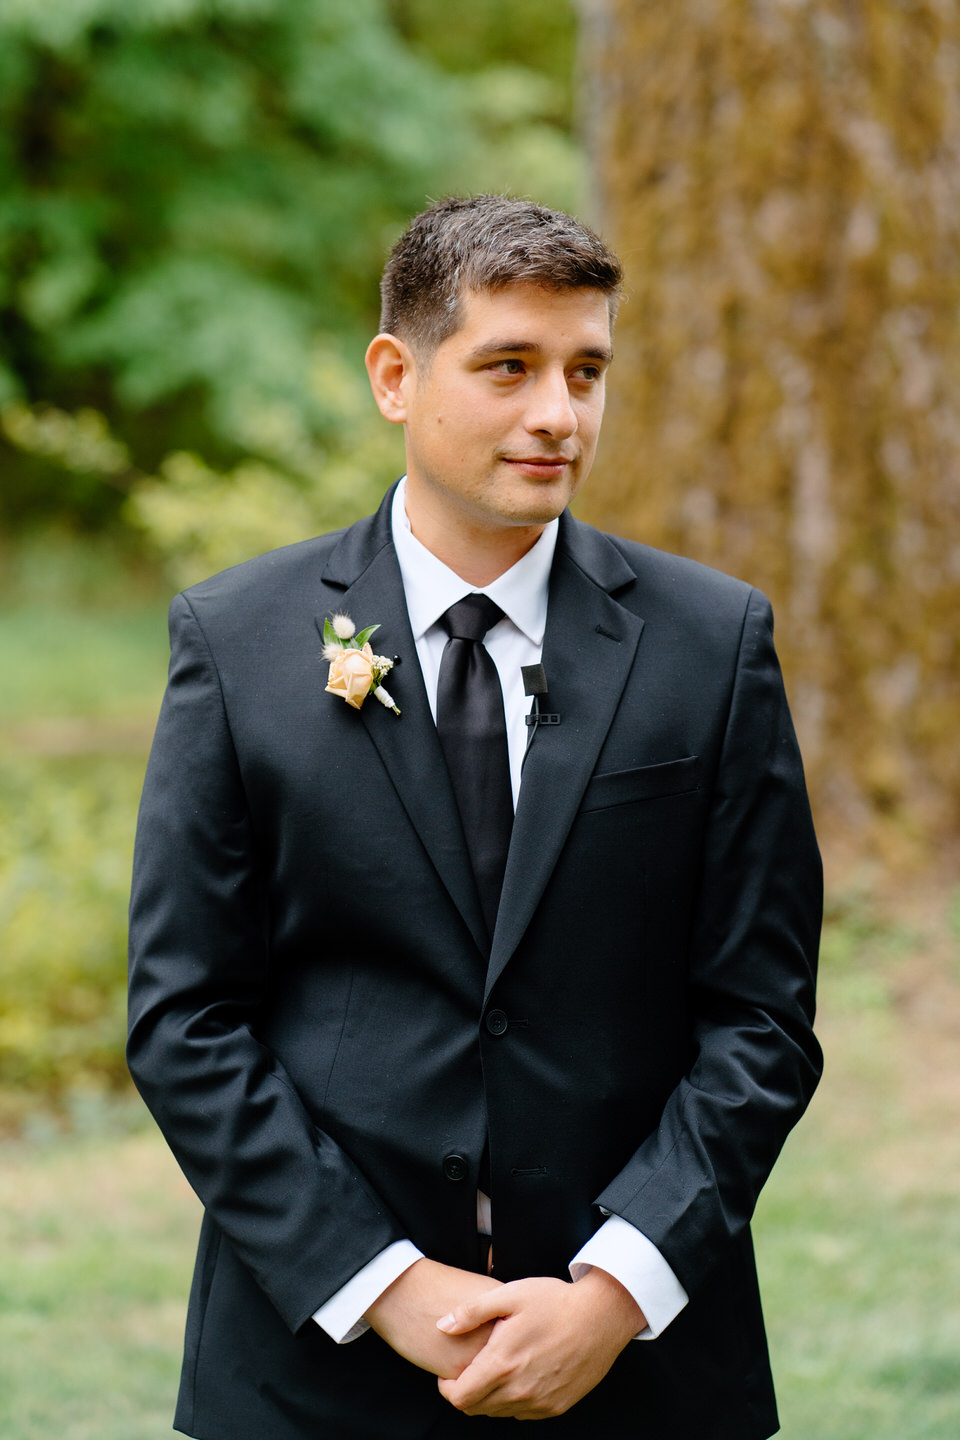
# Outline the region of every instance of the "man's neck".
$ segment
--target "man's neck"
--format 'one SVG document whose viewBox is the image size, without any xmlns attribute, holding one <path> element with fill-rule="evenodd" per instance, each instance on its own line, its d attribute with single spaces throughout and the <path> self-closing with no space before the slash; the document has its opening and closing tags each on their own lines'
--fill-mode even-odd
<svg viewBox="0 0 960 1440">
<path fill-rule="evenodd" d="M 527 554 L 543 533 L 544 524 L 537 524 L 491 528 L 480 525 L 470 525 L 466 517 L 458 515 L 455 520 L 411 489 L 408 477 L 405 500 L 405 508 L 412 532 L 418 541 L 444 564 L 472 586 L 481 587 L 491 584 Z"/>
</svg>

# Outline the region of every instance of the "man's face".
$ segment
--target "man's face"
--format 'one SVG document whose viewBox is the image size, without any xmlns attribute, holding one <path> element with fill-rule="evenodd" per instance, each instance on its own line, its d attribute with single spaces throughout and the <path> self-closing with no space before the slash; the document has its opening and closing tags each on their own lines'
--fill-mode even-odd
<svg viewBox="0 0 960 1440">
<path fill-rule="evenodd" d="M 607 297 L 591 288 L 553 292 L 531 284 L 514 284 L 491 294 L 468 291 L 461 297 L 461 327 L 439 345 L 431 360 L 414 364 L 404 384 L 404 415 L 409 483 L 434 507 L 441 506 L 453 525 L 496 529 L 545 524 L 565 508 L 591 469 L 603 413 L 606 369 L 612 355 Z"/>
</svg>

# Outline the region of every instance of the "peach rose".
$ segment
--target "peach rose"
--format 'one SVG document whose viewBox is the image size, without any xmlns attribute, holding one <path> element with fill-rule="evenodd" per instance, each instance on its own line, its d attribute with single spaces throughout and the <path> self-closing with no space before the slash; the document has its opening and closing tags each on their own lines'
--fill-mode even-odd
<svg viewBox="0 0 960 1440">
<path fill-rule="evenodd" d="M 344 649 L 331 661 L 326 692 L 343 697 L 350 706 L 360 710 L 373 682 L 373 653 L 369 642 L 362 649 Z"/>
</svg>

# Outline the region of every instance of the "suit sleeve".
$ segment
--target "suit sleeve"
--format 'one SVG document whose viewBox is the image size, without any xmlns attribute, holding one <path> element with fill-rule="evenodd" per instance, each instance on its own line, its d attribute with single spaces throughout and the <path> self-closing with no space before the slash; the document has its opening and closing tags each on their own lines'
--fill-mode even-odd
<svg viewBox="0 0 960 1440">
<path fill-rule="evenodd" d="M 789 1130 L 802 1113 L 819 1079 L 823 1057 L 812 1030 L 816 963 L 822 907 L 821 869 L 798 750 L 772 640 L 772 616 L 766 598 L 753 591 L 747 606 L 707 827 L 689 957 L 688 986 L 692 1064 L 666 1103 L 659 1125 L 596 1202 L 630 1222 L 655 1244 L 691 1295 L 723 1246 L 747 1227 L 758 1197 Z"/>
<path fill-rule="evenodd" d="M 244 790 L 213 656 L 186 597 L 179 596 L 171 608 L 171 663 L 169 680 L 147 771 L 137 830 L 130 922 L 129 1065 L 138 1087 L 205 1208 L 293 1331 L 375 1255 L 403 1236 L 403 1231 L 343 1151 L 314 1126 L 287 1074 L 257 1036 L 269 966 L 267 907 Z"/>
</svg>

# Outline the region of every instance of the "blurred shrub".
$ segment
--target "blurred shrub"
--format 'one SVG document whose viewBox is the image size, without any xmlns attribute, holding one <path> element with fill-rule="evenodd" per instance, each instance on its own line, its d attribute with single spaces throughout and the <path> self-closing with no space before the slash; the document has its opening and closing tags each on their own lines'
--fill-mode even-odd
<svg viewBox="0 0 960 1440">
<path fill-rule="evenodd" d="M 37 608 L 60 613 L 86 611 L 116 618 L 123 610 L 164 599 L 168 592 L 153 569 L 131 550 L 128 539 L 113 533 L 79 534 L 66 523 L 35 528 L 16 536 L 0 535 L 0 625 Z M 4 673 L 5 687 L 12 680 L 5 656 L 0 651 L 0 673 Z M 7 691 L 0 689 L 0 715 Z"/>
<path fill-rule="evenodd" d="M 113 1087 L 124 1081 L 126 911 L 135 814 L 142 773 L 142 759 L 117 757 L 52 762 L 0 755 L 0 932 L 3 936 L 3 984 L 0 990 L 0 1090 L 39 1093 L 56 1102 L 80 1086 Z"/>
<path fill-rule="evenodd" d="M 569 74 L 575 25 L 570 0 L 533 0 L 520 23 L 507 0 L 474 0 L 470 7 L 377 0 L 196 0 L 132 5 L 113 0 L 18 0 L 0 5 L 0 404 L 12 403 L 0 427 L 0 518 L 17 527 L 42 514 L 72 515 L 93 526 L 114 520 L 139 473 L 167 478 L 163 457 L 184 451 L 249 489 L 248 458 L 302 476 L 302 452 L 335 450 L 343 428 L 340 387 L 315 384 L 316 352 L 342 344 L 341 364 L 362 377 L 362 347 L 377 325 L 379 271 L 390 243 L 428 196 L 459 188 L 533 189 L 548 202 L 573 204 L 579 184 L 578 154 L 570 138 Z M 463 21 L 469 47 L 448 43 Z"/>
<path fill-rule="evenodd" d="M 82 407 L 73 415 L 46 403 L 33 407 L 11 399 L 0 408 L 0 430 L 22 452 L 49 459 L 68 470 L 81 474 L 113 476 L 127 468 L 129 461 L 127 448 L 113 436 L 103 415 L 88 407 Z"/>
<path fill-rule="evenodd" d="M 387 485 L 403 471 L 402 434 L 378 418 L 363 371 L 350 370 L 336 346 L 316 346 L 306 378 L 324 404 L 329 423 L 322 444 L 294 406 L 279 402 L 251 401 L 238 428 L 251 457 L 221 471 L 194 453 L 179 450 L 164 457 L 154 475 L 145 475 L 130 463 L 128 450 L 111 431 L 104 415 L 87 408 L 71 414 L 49 405 L 30 406 L 13 400 L 0 408 L 0 426 L 24 452 L 53 460 L 78 476 L 104 478 L 129 492 L 121 518 L 139 534 L 172 583 L 180 587 L 266 550 L 345 525 L 376 507 Z M 50 548 L 50 531 L 37 546 L 27 537 L 18 547 L 39 554 Z M 78 554 L 90 552 L 90 541 L 70 548 Z"/>
<path fill-rule="evenodd" d="M 222 473 L 193 454 L 179 451 L 166 457 L 155 476 L 133 481 L 125 519 L 144 534 L 175 586 L 184 586 L 263 551 L 346 525 L 376 507 L 388 483 L 403 471 L 403 454 L 401 433 L 377 417 L 365 378 L 345 366 L 332 349 L 314 355 L 309 378 L 337 421 L 330 428 L 325 446 L 315 442 L 287 406 L 253 406 L 244 421 L 251 451 L 270 459 L 249 459 Z"/>
<path fill-rule="evenodd" d="M 233 447 L 249 402 L 285 401 L 322 429 L 324 408 L 307 384 L 308 360 L 315 333 L 352 331 L 376 310 L 376 279 L 386 238 L 464 138 L 450 81 L 392 30 L 379 0 L 280 0 L 128 6 L 105 0 L 55 5 L 25 0 L 0 9 L 0 178 L 5 199 L 0 209 L 0 301 L 6 313 L 3 390 L 73 408 L 84 400 L 122 423 L 141 466 L 151 443 L 141 420 L 223 452 Z"/>
</svg>

